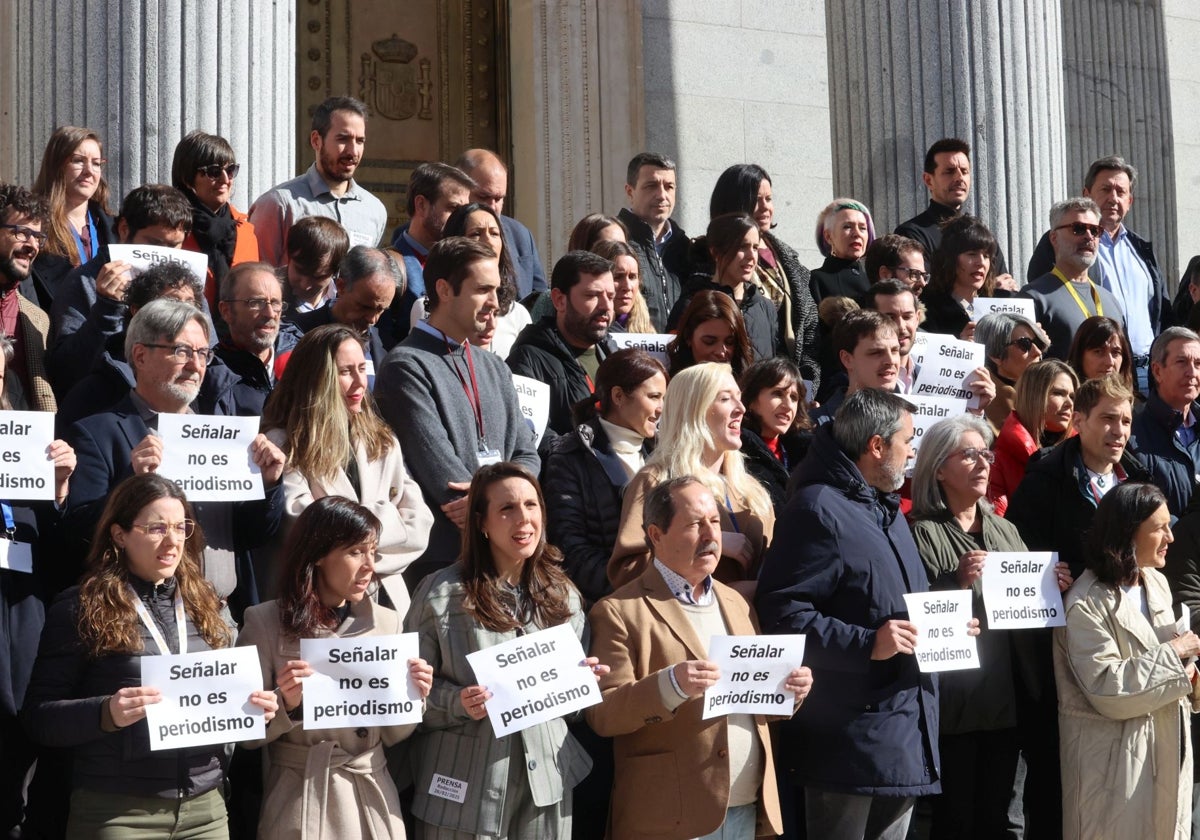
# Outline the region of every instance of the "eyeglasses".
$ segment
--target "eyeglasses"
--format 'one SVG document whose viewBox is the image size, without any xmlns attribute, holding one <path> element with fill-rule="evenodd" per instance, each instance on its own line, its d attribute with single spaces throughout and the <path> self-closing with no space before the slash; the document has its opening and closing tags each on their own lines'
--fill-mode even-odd
<svg viewBox="0 0 1200 840">
<path fill-rule="evenodd" d="M 930 273 L 919 269 L 911 268 L 899 268 L 894 270 L 898 276 L 902 276 L 910 282 L 916 282 L 927 283 L 930 277 Z"/>
<path fill-rule="evenodd" d="M 1100 225 L 1080 222 L 1075 222 L 1069 224 L 1059 225 L 1053 229 L 1058 230 L 1068 229 L 1075 236 L 1083 236 L 1088 233 L 1092 238 L 1100 239 L 1103 229 Z"/>
<path fill-rule="evenodd" d="M 969 466 L 975 466 L 978 462 L 981 459 L 991 466 L 995 461 L 995 454 L 992 450 L 972 447 L 967 447 L 954 454 L 959 455 Z"/>
<path fill-rule="evenodd" d="M 93 169 L 99 170 L 108 163 L 107 159 L 100 158 L 90 159 L 81 155 L 76 155 L 68 159 L 68 164 L 73 168 L 80 170 L 84 169 L 88 164 Z"/>
<path fill-rule="evenodd" d="M 253 298 L 251 299 L 227 299 L 226 302 L 243 304 L 253 313 L 258 313 L 269 306 L 272 310 L 281 313 L 286 312 L 288 308 L 288 303 L 279 299 L 271 300 L 264 298 Z"/>
<path fill-rule="evenodd" d="M 1015 346 L 1019 348 L 1022 353 L 1029 353 L 1038 344 L 1033 338 L 1025 336 L 1015 339 L 1009 342 L 1006 346 Z"/>
<path fill-rule="evenodd" d="M 210 363 L 214 355 L 212 349 L 207 347 L 201 348 L 195 348 L 182 344 L 175 345 L 146 343 L 142 346 L 154 348 L 169 350 L 175 361 L 184 364 L 190 362 L 195 356 L 205 365 Z"/>
<path fill-rule="evenodd" d="M 0 228 L 11 230 L 15 239 L 19 242 L 27 243 L 32 242 L 36 244 L 39 249 L 45 246 L 48 238 L 47 234 L 25 226 L 10 224 L 0 224 Z"/>
<path fill-rule="evenodd" d="M 214 164 L 198 167 L 197 171 L 202 174 L 213 180 L 219 179 L 223 172 L 231 180 L 235 179 L 240 170 L 240 164 L 233 163 L 223 165 L 219 164 Z"/>
<path fill-rule="evenodd" d="M 132 527 L 144 533 L 150 538 L 160 541 L 166 537 L 169 532 L 185 540 L 194 533 L 195 525 L 193 520 L 186 519 L 173 523 L 168 523 L 164 521 L 149 523 L 145 525 L 133 524 Z"/>
</svg>

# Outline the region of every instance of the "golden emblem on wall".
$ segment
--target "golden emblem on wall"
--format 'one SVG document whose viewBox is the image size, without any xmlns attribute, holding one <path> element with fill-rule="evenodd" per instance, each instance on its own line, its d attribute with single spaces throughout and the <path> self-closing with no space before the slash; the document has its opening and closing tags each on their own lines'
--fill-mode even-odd
<svg viewBox="0 0 1200 840">
<path fill-rule="evenodd" d="M 388 119 L 400 121 L 411 119 L 414 115 L 423 120 L 433 120 L 432 99 L 431 60 L 426 57 L 421 58 L 414 69 L 413 60 L 417 57 L 418 47 L 393 33 L 390 38 L 376 41 L 371 45 L 371 52 L 364 52 L 361 56 L 360 98 L 377 114 Z"/>
</svg>

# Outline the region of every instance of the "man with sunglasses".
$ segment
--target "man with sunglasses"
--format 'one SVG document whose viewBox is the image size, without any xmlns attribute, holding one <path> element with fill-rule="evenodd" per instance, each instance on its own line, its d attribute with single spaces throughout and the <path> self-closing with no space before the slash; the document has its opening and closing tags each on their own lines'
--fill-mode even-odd
<svg viewBox="0 0 1200 840">
<path fill-rule="evenodd" d="M 1055 203 L 1050 212 L 1050 239 L 1055 255 L 1055 264 L 1052 270 L 1025 286 L 1018 295 L 1034 301 L 1036 318 L 1052 342 L 1044 355 L 1065 361 L 1075 332 L 1086 318 L 1098 315 L 1109 316 L 1125 326 L 1124 311 L 1112 293 L 1093 282 L 1088 273 L 1097 258 L 1100 237 L 1103 229 L 1100 225 L 1100 209 L 1090 197 L 1082 196 Z"/>
<path fill-rule="evenodd" d="M 156 433 L 160 413 L 190 414 L 212 357 L 209 320 L 192 304 L 162 297 L 145 304 L 130 321 L 125 340 L 126 357 L 134 372 L 134 389 L 108 409 L 72 424 L 66 436 L 77 452 L 77 465 L 71 484 L 64 530 L 72 542 L 66 562 L 80 562 L 86 553 L 87 541 L 112 489 L 130 475 L 156 471 L 163 459 L 163 443 Z M 249 455 L 261 471 L 266 494 L 263 500 L 240 502 L 203 502 L 194 504 L 206 541 L 204 572 L 222 600 L 235 598 L 238 608 L 258 602 L 249 556 L 250 550 L 268 540 L 278 529 L 284 499 L 280 482 L 286 461 L 284 454 L 261 433 L 250 445 Z"/>
<path fill-rule="evenodd" d="M 13 343 L 14 355 L 7 368 L 16 375 L 5 379 L 4 386 L 14 407 L 53 412 L 58 407 L 45 370 L 44 354 L 50 325 L 47 315 L 33 301 L 31 270 L 35 259 L 47 239 L 41 228 L 49 222 L 49 208 L 42 199 L 15 185 L 0 184 L 0 329 Z"/>
</svg>

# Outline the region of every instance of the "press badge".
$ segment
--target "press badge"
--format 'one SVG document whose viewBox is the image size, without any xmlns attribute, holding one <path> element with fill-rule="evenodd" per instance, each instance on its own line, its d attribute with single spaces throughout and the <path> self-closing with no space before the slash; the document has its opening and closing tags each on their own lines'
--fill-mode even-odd
<svg viewBox="0 0 1200 840">
<path fill-rule="evenodd" d="M 32 557 L 32 546 L 28 543 L 19 543 L 9 539 L 0 538 L 0 569 L 31 574 L 33 570 Z"/>
<path fill-rule="evenodd" d="M 465 801 L 468 784 L 467 782 L 451 778 L 440 774 L 434 773 L 428 793 L 433 796 L 449 800 L 461 804 Z"/>
<path fill-rule="evenodd" d="M 500 451 L 495 449 L 481 449 L 477 454 L 477 458 L 479 467 L 484 467 L 499 463 L 503 460 Z"/>
</svg>

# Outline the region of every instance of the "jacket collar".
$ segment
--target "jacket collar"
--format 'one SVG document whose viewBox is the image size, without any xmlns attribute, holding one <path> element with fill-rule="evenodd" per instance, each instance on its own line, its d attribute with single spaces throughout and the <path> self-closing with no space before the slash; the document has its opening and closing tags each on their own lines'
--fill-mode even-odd
<svg viewBox="0 0 1200 840">
<path fill-rule="evenodd" d="M 1159 425 L 1164 428 L 1172 435 L 1183 423 L 1183 413 L 1173 408 L 1164 402 L 1156 391 L 1152 391 L 1143 409 Z M 1200 421 L 1200 403 L 1194 402 L 1191 407 L 1191 415 Z"/>
<path fill-rule="evenodd" d="M 808 454 L 797 469 L 801 473 L 797 480 L 799 486 L 822 484 L 832 486 L 852 501 L 865 504 L 878 502 L 882 510 L 883 521 L 880 527 L 886 527 L 893 522 L 899 510 L 900 500 L 897 494 L 880 492 L 868 483 L 856 465 L 837 443 L 832 434 L 832 423 L 825 423 L 816 430 Z"/>
<path fill-rule="evenodd" d="M 707 658 L 707 644 L 701 640 L 692 622 L 652 562 L 638 579 L 642 594 L 648 608 L 680 643 L 685 647 L 690 657 L 701 659 Z M 757 631 L 750 623 L 740 620 L 736 600 L 742 597 L 737 592 L 714 581 L 713 590 L 727 631 L 732 635 L 754 635 Z"/>
<path fill-rule="evenodd" d="M 632 238 L 648 247 L 655 248 L 657 244 L 656 239 L 649 224 L 636 215 L 628 208 L 623 208 L 618 212 L 618 217 L 627 227 Z M 672 232 L 669 241 L 673 241 L 682 235 L 682 231 L 672 218 L 666 221 Z"/>
</svg>

